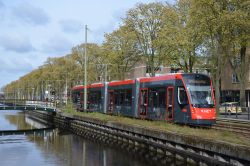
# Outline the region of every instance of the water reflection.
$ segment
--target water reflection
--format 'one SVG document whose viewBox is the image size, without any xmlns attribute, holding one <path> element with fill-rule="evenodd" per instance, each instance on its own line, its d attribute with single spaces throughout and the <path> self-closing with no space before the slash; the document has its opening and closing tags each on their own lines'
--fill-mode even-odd
<svg viewBox="0 0 250 166">
<path fill-rule="evenodd" d="M 142 159 L 134 155 L 116 148 L 87 140 L 81 137 L 65 132 L 57 130 L 53 130 L 53 131 L 47 132 L 37 135 L 30 135 L 26 136 L 22 135 L 0 136 L 0 166 L 18 166 L 22 165 L 29 166 L 88 166 L 115 166 L 119 165 L 124 166 L 130 165 L 139 166 L 150 165 Z M 5 112 L 0 114 L 0 126 L 4 123 L 10 125 L 6 127 L 10 129 L 10 126 L 16 126 L 17 129 L 25 128 L 26 127 L 31 127 L 31 123 L 30 120 L 25 119 L 25 114 L 20 112 L 16 112 L 16 116 L 12 111 L 8 116 L 7 114 L 9 113 Z M 152 165 L 158 165 L 157 163 Z M 3 121 L 8 121 L 8 123 Z"/>
<path fill-rule="evenodd" d="M 1 110 L 0 113 L 0 130 L 15 130 L 35 128 L 33 126 L 25 121 L 25 117 L 26 117 L 24 112 L 23 111 L 9 110 Z"/>
<path fill-rule="evenodd" d="M 49 165 L 57 166 L 61 165 L 66 166 L 90 166 L 115 166 L 119 165 L 123 166 L 132 165 L 139 166 L 148 164 L 136 159 L 132 157 L 126 152 L 122 152 L 117 149 L 115 149 L 96 143 L 86 140 L 78 136 L 70 134 L 66 134 L 60 135 L 57 130 L 47 133 L 44 135 L 33 135 L 25 136 L 21 135 L 9 136 L 0 136 L 0 165 L 3 166 L 21 166 L 19 165 L 32 166 L 34 165 L 39 166 Z"/>
<path fill-rule="evenodd" d="M 138 166 L 145 165 L 149 165 L 131 156 L 127 152 L 123 151 L 103 145 L 99 143 L 92 142 L 75 135 L 64 133 L 60 135 L 58 131 L 54 131 L 54 133 L 49 135 L 45 139 L 41 137 L 37 137 L 29 136 L 30 141 L 35 142 L 37 147 L 43 152 L 45 158 L 51 158 L 56 159 L 55 163 L 61 163 L 58 165 L 70 165 L 74 166 L 76 165 L 87 166 L 91 165 L 96 166 L 115 166 L 119 165 L 123 166 L 132 165 Z"/>
<path fill-rule="evenodd" d="M 49 127 L 44 124 L 40 123 L 28 116 L 25 116 L 25 122 L 31 126 L 38 129 L 44 128 Z"/>
</svg>

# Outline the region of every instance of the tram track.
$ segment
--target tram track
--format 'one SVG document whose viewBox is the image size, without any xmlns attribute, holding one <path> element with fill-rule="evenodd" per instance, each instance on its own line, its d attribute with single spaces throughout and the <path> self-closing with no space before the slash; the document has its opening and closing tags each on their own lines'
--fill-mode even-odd
<svg viewBox="0 0 250 166">
<path fill-rule="evenodd" d="M 217 130 L 227 131 L 232 132 L 243 135 L 249 138 L 250 138 L 250 121 L 244 120 L 229 119 L 225 119 L 219 118 L 221 119 L 217 119 L 216 124 L 215 124 L 210 128 Z"/>
</svg>

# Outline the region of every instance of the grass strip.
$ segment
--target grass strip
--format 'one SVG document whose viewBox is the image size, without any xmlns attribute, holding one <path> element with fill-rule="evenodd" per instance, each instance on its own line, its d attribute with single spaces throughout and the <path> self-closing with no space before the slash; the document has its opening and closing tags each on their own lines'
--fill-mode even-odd
<svg viewBox="0 0 250 166">
<path fill-rule="evenodd" d="M 249 146 L 250 148 L 250 142 L 249 138 L 239 134 L 235 134 L 234 132 L 226 131 L 218 131 L 220 130 L 202 128 L 192 127 L 184 125 L 169 123 L 162 121 L 154 121 L 131 118 L 119 116 L 114 116 L 100 113 L 96 112 L 77 112 L 72 105 L 73 104 L 70 104 L 63 108 L 62 107 L 62 112 L 70 114 L 79 116 L 95 118 L 106 122 L 111 121 L 118 122 L 124 124 L 134 125 L 148 128 L 153 130 L 157 130 L 170 132 L 187 135 L 189 136 L 202 138 L 209 139 L 213 141 L 215 140 L 217 141 L 240 145 Z"/>
</svg>

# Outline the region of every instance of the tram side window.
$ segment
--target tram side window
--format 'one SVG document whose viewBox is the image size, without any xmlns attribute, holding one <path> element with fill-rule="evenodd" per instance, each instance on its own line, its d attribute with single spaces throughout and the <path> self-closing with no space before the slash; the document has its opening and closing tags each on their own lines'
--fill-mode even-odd
<svg viewBox="0 0 250 166">
<path fill-rule="evenodd" d="M 131 103 L 132 97 L 132 91 L 129 89 L 125 89 L 127 90 L 117 90 L 114 92 L 115 98 L 115 105 L 124 106 L 130 106 L 132 102 Z"/>
<path fill-rule="evenodd" d="M 120 95 L 119 91 L 114 91 L 114 98 L 115 102 L 114 100 L 115 105 L 120 105 Z"/>
<path fill-rule="evenodd" d="M 179 104 L 185 105 L 188 104 L 188 100 L 185 88 L 183 87 L 178 87 L 178 100 Z"/>
<path fill-rule="evenodd" d="M 73 93 L 72 95 L 72 99 L 73 103 L 76 103 L 77 101 L 77 95 L 78 97 L 77 93 Z"/>
<path fill-rule="evenodd" d="M 164 88 L 165 89 L 161 88 L 163 89 L 159 89 L 159 107 L 166 107 L 166 89 Z"/>
<path fill-rule="evenodd" d="M 124 99 L 124 97 L 125 93 L 121 90 L 116 90 L 114 91 L 115 105 L 119 106 L 123 105 Z"/>
<path fill-rule="evenodd" d="M 149 92 L 149 100 L 148 98 L 149 102 L 149 107 L 157 107 L 158 103 L 157 105 L 157 97 L 158 95 L 156 90 L 154 89 L 150 89 Z"/>
<path fill-rule="evenodd" d="M 125 94 L 124 90 L 120 90 L 120 97 L 119 95 L 120 99 L 120 105 L 124 105 L 125 95 Z"/>
<path fill-rule="evenodd" d="M 99 91 L 95 93 L 95 100 L 94 98 L 95 101 L 94 102 L 97 108 L 98 107 L 99 107 L 101 103 L 101 91 L 100 93 Z"/>
<path fill-rule="evenodd" d="M 149 96 L 149 106 L 157 108 L 158 107 L 162 107 L 163 109 L 166 105 L 166 92 L 165 88 L 152 88 L 154 89 L 150 89 Z"/>
<path fill-rule="evenodd" d="M 128 89 L 126 90 L 125 91 L 125 100 L 123 101 L 125 101 L 124 105 L 129 106 L 131 106 L 132 102 L 132 90 Z"/>
<path fill-rule="evenodd" d="M 99 92 L 96 92 L 95 96 L 96 94 L 95 98 L 95 102 L 96 104 L 100 104 L 101 102 L 101 92 L 97 91 Z"/>
<path fill-rule="evenodd" d="M 81 92 L 80 95 L 80 101 L 83 102 L 84 102 L 84 93 Z"/>
<path fill-rule="evenodd" d="M 75 101 L 74 99 L 75 103 L 76 103 L 80 101 L 80 93 L 76 92 L 78 93 L 75 93 Z"/>
<path fill-rule="evenodd" d="M 102 92 L 91 92 L 89 96 L 89 102 L 92 104 L 97 104 L 101 103 L 101 94 L 100 93 Z"/>
<path fill-rule="evenodd" d="M 76 96 L 76 101 L 80 103 L 81 97 L 80 98 L 80 93 L 77 93 Z"/>
</svg>

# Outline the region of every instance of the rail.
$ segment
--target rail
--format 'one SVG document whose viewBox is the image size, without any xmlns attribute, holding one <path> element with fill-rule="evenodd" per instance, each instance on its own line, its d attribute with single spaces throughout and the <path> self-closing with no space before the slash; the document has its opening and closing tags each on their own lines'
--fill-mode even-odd
<svg viewBox="0 0 250 166">
<path fill-rule="evenodd" d="M 216 121 L 217 122 L 221 123 L 222 122 L 234 123 L 241 124 L 249 125 L 250 128 L 250 120 L 239 119 L 229 118 L 222 118 L 218 117 Z"/>
<path fill-rule="evenodd" d="M 212 128 L 218 130 L 234 132 L 238 134 L 241 134 L 249 138 L 250 138 L 250 121 L 248 120 L 237 119 L 227 118 L 219 118 L 216 120 L 216 124 L 212 126 Z"/>
</svg>

